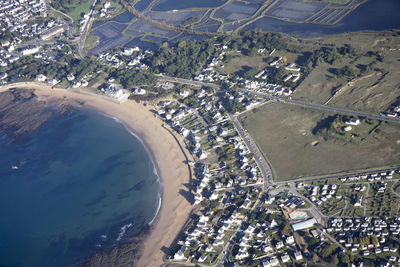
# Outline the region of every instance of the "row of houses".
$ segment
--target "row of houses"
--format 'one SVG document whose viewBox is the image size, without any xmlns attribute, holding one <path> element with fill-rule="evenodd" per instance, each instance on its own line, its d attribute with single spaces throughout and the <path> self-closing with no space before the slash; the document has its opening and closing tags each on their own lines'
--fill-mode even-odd
<svg viewBox="0 0 400 267">
<path fill-rule="evenodd" d="M 62 24 L 53 19 L 46 19 L 42 22 L 39 23 L 34 21 L 33 18 L 39 16 L 46 17 L 47 15 L 46 6 L 44 0 L 21 0 L 17 1 L 2 1 L 0 4 L 0 20 L 6 28 L 5 30 L 18 34 L 18 39 L 29 40 L 38 37 L 42 38 L 42 40 L 47 40 L 58 34 L 62 33 L 64 29 Z M 14 39 L 10 41 L 10 45 L 9 50 L 12 50 L 16 43 Z"/>
<path fill-rule="evenodd" d="M 334 235 L 338 242 L 343 245 L 346 249 L 364 256 L 375 254 L 376 255 L 382 252 L 387 252 L 389 251 L 398 257 L 398 245 L 394 240 L 398 239 L 400 228 L 400 218 L 397 217 L 393 218 L 380 218 L 363 217 L 359 218 L 331 218 L 325 231 Z"/>
<path fill-rule="evenodd" d="M 100 61 L 112 67 L 117 68 L 125 68 L 146 69 L 148 68 L 144 61 L 145 55 L 151 51 L 147 50 L 143 51 L 138 47 L 134 47 L 130 48 L 124 48 L 120 50 L 122 51 L 112 53 L 110 52 L 103 53 L 98 56 Z"/>
</svg>

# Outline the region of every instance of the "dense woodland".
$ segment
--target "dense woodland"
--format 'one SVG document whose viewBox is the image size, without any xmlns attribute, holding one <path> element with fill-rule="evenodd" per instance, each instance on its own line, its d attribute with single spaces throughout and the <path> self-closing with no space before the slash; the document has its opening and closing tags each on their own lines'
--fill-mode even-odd
<svg viewBox="0 0 400 267">
<path fill-rule="evenodd" d="M 149 64 L 152 69 L 157 73 L 164 73 L 171 76 L 186 78 L 190 78 L 194 75 L 197 74 L 214 52 L 215 48 L 213 42 L 210 40 L 197 42 L 191 41 L 184 41 L 178 42 L 173 48 L 160 47 L 150 59 Z"/>
<path fill-rule="evenodd" d="M 147 84 L 154 84 L 157 80 L 154 74 L 148 71 L 143 70 L 131 69 L 118 69 L 116 70 L 111 72 L 109 76 L 113 78 L 125 88 L 131 88 L 140 85 Z"/>
</svg>

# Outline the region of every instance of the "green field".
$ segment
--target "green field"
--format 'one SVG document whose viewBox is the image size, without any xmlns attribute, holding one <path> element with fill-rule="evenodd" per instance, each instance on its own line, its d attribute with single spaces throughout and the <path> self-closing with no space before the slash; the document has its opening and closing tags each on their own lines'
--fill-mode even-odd
<svg viewBox="0 0 400 267">
<path fill-rule="evenodd" d="M 221 73 L 228 74 L 240 74 L 240 73 L 253 68 L 260 70 L 266 66 L 265 59 L 268 57 L 263 57 L 259 55 L 251 56 L 240 55 L 237 53 L 232 53 L 234 56 L 229 62 L 224 64 L 224 68 L 219 69 Z"/>
<path fill-rule="evenodd" d="M 83 13 L 88 13 L 90 10 L 91 5 L 93 4 L 93 1 L 88 1 L 90 0 L 82 2 L 80 5 L 77 6 L 69 12 L 68 13 L 69 16 L 73 18 L 74 22 L 78 22 L 82 16 L 80 15 Z"/>
<path fill-rule="evenodd" d="M 257 109 L 242 116 L 239 120 L 254 138 L 257 144 L 272 165 L 276 179 L 279 181 L 311 176 L 384 166 L 400 164 L 400 125 L 382 122 L 377 130 L 370 134 L 365 130 L 372 125 L 367 125 L 363 122 L 358 126 L 354 126 L 354 133 L 362 136 L 355 143 L 345 139 L 323 136 L 317 133 L 312 134 L 317 124 L 332 114 L 281 103 L 274 103 Z"/>
<path fill-rule="evenodd" d="M 229 54 L 233 58 L 228 62 L 224 62 L 224 68 L 217 69 L 222 73 L 227 74 L 237 74 L 241 76 L 242 73 L 253 68 L 260 70 L 264 69 L 270 65 L 268 64 L 276 58 L 281 56 L 284 57 L 287 62 L 294 62 L 299 58 L 299 54 L 282 51 L 274 51 L 273 55 L 269 56 L 269 51 L 267 51 L 262 54 L 258 54 L 253 56 L 241 54 L 239 53 L 233 52 Z"/>
<path fill-rule="evenodd" d="M 310 39 L 310 48 L 319 42 L 323 42 L 321 46 L 333 46 L 340 47 L 347 44 L 360 50 L 358 55 L 352 58 L 347 57 L 343 58 L 332 64 L 324 62 L 313 69 L 309 75 L 296 89 L 293 95 L 294 98 L 327 105 L 377 113 L 386 111 L 390 105 L 397 101 L 400 94 L 400 75 L 398 75 L 400 67 L 400 51 L 398 48 L 400 44 L 400 38 L 397 34 L 385 33 L 356 33 L 331 36 L 321 39 Z M 363 73 L 356 77 L 338 77 L 333 74 L 331 70 L 337 68 L 348 66 L 359 71 L 359 67 L 373 62 L 376 66 L 370 71 Z M 383 55 L 383 61 L 378 60 L 376 56 L 370 53 L 379 53 Z"/>
</svg>

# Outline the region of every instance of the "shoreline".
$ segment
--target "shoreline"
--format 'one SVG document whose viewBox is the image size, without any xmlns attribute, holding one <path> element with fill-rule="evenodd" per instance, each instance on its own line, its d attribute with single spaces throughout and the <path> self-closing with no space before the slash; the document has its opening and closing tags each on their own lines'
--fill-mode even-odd
<svg viewBox="0 0 400 267">
<path fill-rule="evenodd" d="M 84 265 L 93 266 L 118 265 L 133 264 L 139 266 L 161 266 L 163 262 L 165 248 L 169 248 L 186 221 L 192 209 L 191 205 L 184 197 L 181 192 L 187 190 L 187 185 L 190 181 L 190 174 L 186 163 L 185 156 L 177 142 L 170 133 L 163 128 L 163 122 L 154 116 L 151 110 L 151 106 L 145 106 L 134 101 L 128 100 L 120 104 L 102 96 L 78 91 L 56 88 L 52 88 L 48 85 L 35 82 L 25 82 L 0 86 L 0 92 L 13 88 L 33 89 L 39 99 L 50 100 L 55 100 L 68 103 L 78 107 L 92 109 L 104 115 L 115 118 L 120 121 L 127 130 L 141 141 L 149 154 L 159 178 L 161 188 L 159 208 L 151 222 L 145 228 L 151 229 L 143 239 L 138 256 L 137 244 L 132 244 L 128 241 L 126 245 L 122 244 L 113 249 L 97 253 L 90 258 Z M 132 253 L 136 254 L 138 261 L 132 262 L 135 257 Z M 135 249 L 129 249 L 129 245 L 136 245 Z"/>
<path fill-rule="evenodd" d="M 108 117 L 115 120 L 117 122 L 121 124 L 125 129 L 126 130 L 137 139 L 138 139 L 145 149 L 150 158 L 151 161 L 153 165 L 153 173 L 157 176 L 159 185 L 158 198 L 158 202 L 157 206 L 156 211 L 152 219 L 147 225 L 147 226 L 151 227 L 156 220 L 161 210 L 161 206 L 163 202 L 162 200 L 163 194 L 163 186 L 162 179 L 160 175 L 160 171 L 157 163 L 154 158 L 154 155 L 145 142 L 141 137 L 136 134 L 122 121 L 119 118 L 106 114 L 99 110 L 95 110 L 104 116 Z"/>
</svg>

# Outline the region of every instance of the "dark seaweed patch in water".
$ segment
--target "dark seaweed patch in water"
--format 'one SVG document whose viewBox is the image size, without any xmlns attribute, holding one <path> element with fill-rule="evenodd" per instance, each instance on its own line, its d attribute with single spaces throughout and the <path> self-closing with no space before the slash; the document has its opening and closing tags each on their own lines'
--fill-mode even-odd
<svg viewBox="0 0 400 267">
<path fill-rule="evenodd" d="M 129 192 L 133 190 L 136 191 L 140 191 L 143 187 L 145 185 L 145 181 L 143 180 L 141 181 L 132 187 L 128 189 L 128 193 Z"/>
</svg>

